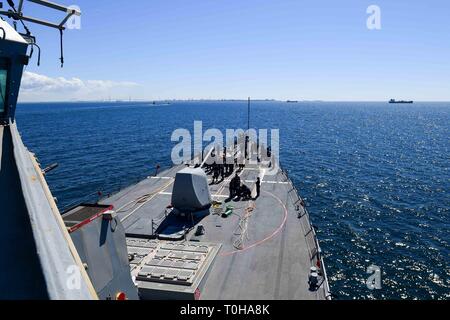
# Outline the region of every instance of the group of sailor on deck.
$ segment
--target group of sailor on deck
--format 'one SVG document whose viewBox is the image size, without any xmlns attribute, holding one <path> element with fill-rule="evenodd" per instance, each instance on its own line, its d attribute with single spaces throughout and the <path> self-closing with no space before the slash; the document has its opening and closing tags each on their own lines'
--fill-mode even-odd
<svg viewBox="0 0 450 320">
<path fill-rule="evenodd" d="M 261 181 L 259 177 L 257 179 L 255 184 L 256 186 L 256 197 L 252 199 L 252 193 L 249 187 L 243 183 L 241 183 L 241 180 L 237 172 L 234 177 L 231 179 L 229 187 L 230 194 L 229 196 L 229 200 L 235 199 L 236 197 L 241 199 L 245 201 L 252 200 L 256 200 L 260 195 L 260 191 Z"/>
<path fill-rule="evenodd" d="M 239 161 L 238 156 L 230 157 L 225 146 L 222 151 L 218 156 L 221 161 L 215 161 L 211 164 L 205 164 L 205 166 L 207 173 L 212 175 L 212 180 L 211 184 L 217 184 L 224 181 L 226 177 L 228 177 L 232 175 L 236 168 L 239 169 L 235 172 L 235 176 L 231 180 L 229 186 L 229 197 L 226 201 L 237 200 L 242 200 L 246 201 L 251 200 L 256 200 L 260 195 L 261 179 L 258 177 L 255 183 L 256 191 L 256 195 L 253 199 L 251 189 L 241 181 L 239 174 L 245 168 L 245 164 Z M 215 150 L 213 149 L 210 154 L 211 158 L 216 158 Z M 249 156 L 245 147 L 245 157 Z M 248 139 L 246 139 L 245 145 L 247 148 Z M 272 150 L 267 149 L 268 155 Z"/>
</svg>

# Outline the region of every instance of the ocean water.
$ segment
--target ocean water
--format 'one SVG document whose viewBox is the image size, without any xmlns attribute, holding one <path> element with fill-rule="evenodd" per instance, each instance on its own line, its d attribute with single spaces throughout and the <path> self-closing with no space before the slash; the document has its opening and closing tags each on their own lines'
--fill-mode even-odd
<svg viewBox="0 0 450 320">
<path fill-rule="evenodd" d="M 281 162 L 307 203 L 313 224 L 318 227 L 318 234 L 325 257 L 332 291 L 341 299 L 450 299 L 450 103 L 417 103 L 413 105 L 390 105 L 386 103 L 311 103 L 253 102 L 251 125 L 256 128 L 280 129 Z M 81 201 L 95 200 L 97 191 L 111 193 L 130 185 L 154 173 L 157 163 L 164 168 L 171 167 L 170 153 L 174 144 L 170 139 L 174 129 L 185 128 L 192 131 L 194 120 L 202 120 L 204 128 L 246 128 L 246 102 L 176 102 L 169 106 L 153 106 L 148 103 L 123 102 L 118 103 L 23 104 L 18 107 L 17 120 L 24 142 L 38 157 L 42 166 L 57 162 L 61 166 L 46 177 L 61 209 Z M 381 268 L 382 289 L 370 291 L 366 285 L 367 269 L 371 264 Z"/>
</svg>

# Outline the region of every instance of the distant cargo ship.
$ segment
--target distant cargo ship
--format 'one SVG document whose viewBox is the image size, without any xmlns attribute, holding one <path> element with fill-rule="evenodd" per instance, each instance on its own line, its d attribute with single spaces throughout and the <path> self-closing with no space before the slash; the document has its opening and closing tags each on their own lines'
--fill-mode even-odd
<svg viewBox="0 0 450 320">
<path fill-rule="evenodd" d="M 170 105 L 170 103 L 168 102 L 162 102 L 154 101 L 150 104 L 153 106 L 161 106 Z"/>
<path fill-rule="evenodd" d="M 414 103 L 413 101 L 409 101 L 401 100 L 398 101 L 394 99 L 391 99 L 389 102 L 389 103 L 394 104 L 410 104 Z"/>
<path fill-rule="evenodd" d="M 287 103 L 297 103 L 300 101 L 294 100 L 287 100 Z"/>
</svg>

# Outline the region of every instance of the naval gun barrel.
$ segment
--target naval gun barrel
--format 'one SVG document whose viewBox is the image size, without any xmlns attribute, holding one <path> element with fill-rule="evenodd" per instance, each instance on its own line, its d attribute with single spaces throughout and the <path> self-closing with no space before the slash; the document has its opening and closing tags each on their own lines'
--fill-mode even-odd
<svg viewBox="0 0 450 320">
<path fill-rule="evenodd" d="M 58 167 L 60 165 L 57 163 L 53 163 L 55 164 L 52 164 L 44 169 L 42 171 L 44 175 L 50 172 Z"/>
</svg>

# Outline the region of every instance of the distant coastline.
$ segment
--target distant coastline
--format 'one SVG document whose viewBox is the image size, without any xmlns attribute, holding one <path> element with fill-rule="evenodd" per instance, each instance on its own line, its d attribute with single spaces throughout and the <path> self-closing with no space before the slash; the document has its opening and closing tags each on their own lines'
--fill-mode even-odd
<svg viewBox="0 0 450 320">
<path fill-rule="evenodd" d="M 152 104 L 153 102 L 160 103 L 172 103 L 203 102 L 238 102 L 247 103 L 247 99 L 165 99 L 163 100 L 93 100 L 83 100 L 55 101 L 19 101 L 19 104 L 58 104 L 62 103 L 67 104 L 100 103 L 116 104 L 117 103 L 132 103 L 143 104 L 147 103 Z M 288 101 L 295 101 L 295 103 L 290 103 L 294 105 L 298 104 L 311 103 L 386 103 L 386 101 L 378 100 L 380 101 L 373 101 L 341 100 L 298 100 L 300 101 L 292 100 Z M 252 99 L 252 102 L 273 102 L 286 103 L 288 100 L 266 99 Z M 414 104 L 427 103 L 449 103 L 450 105 L 450 100 L 446 101 L 442 100 L 437 100 L 435 101 L 414 101 Z"/>
</svg>

